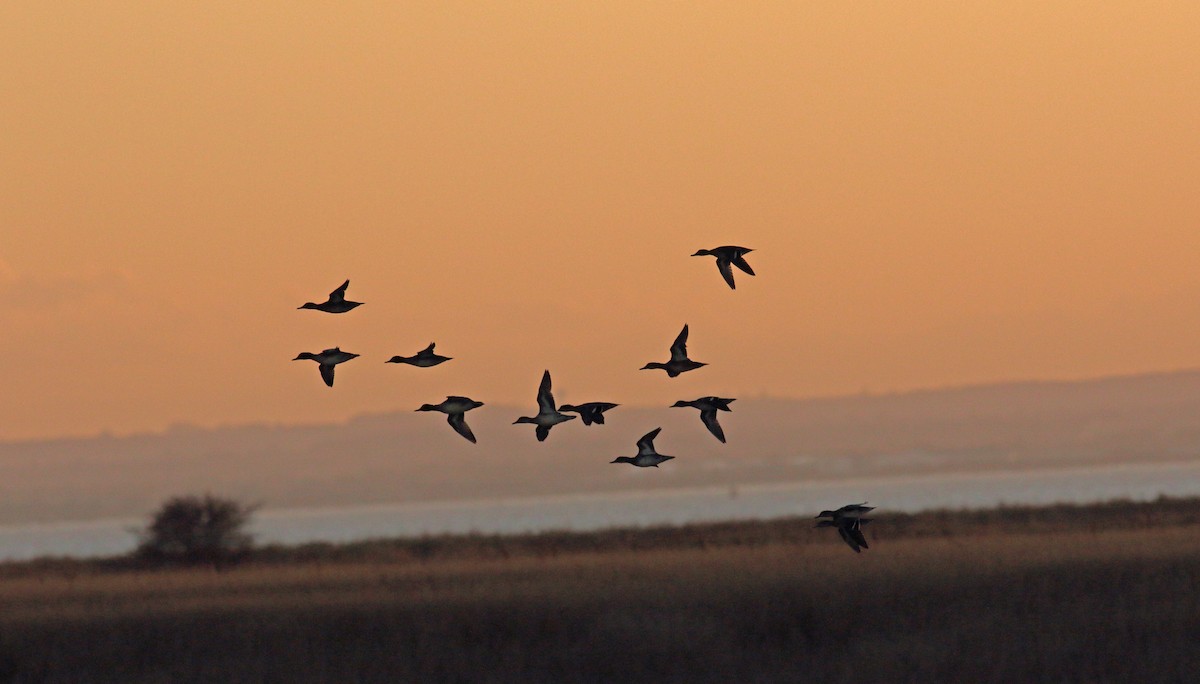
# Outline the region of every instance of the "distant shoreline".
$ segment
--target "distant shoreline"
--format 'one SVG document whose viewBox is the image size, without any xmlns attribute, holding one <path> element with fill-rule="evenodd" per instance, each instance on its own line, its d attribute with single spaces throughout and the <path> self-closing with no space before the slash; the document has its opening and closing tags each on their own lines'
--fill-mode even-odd
<svg viewBox="0 0 1200 684">
<path fill-rule="evenodd" d="M 348 542 L 311 542 L 296 544 L 266 544 L 258 547 L 244 566 L 303 564 L 312 562 L 337 563 L 429 561 L 439 559 L 539 557 L 566 553 L 653 550 L 698 546 L 714 547 L 772 543 L 824 544 L 838 541 L 828 530 L 815 528 L 811 516 L 791 516 L 778 518 L 609 528 L 585 531 L 558 530 L 518 533 L 455 533 L 375 538 Z M 877 509 L 867 539 L 883 542 L 930 537 L 955 538 L 991 534 L 1042 534 L 1101 530 L 1146 529 L 1200 525 L 1200 497 L 1160 497 L 1151 501 L 1135 501 L 1125 498 L 1084 504 L 1004 505 L 976 509 L 940 508 L 908 513 Z M 123 554 L 92 558 L 44 557 L 22 560 L 0 561 L 0 577 L 65 573 L 125 571 L 136 569 Z"/>
</svg>

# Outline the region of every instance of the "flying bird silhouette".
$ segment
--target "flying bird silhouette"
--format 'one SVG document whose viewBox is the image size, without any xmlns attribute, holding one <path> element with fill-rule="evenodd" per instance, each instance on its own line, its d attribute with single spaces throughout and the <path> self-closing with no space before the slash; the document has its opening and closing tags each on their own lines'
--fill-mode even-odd
<svg viewBox="0 0 1200 684">
<path fill-rule="evenodd" d="M 868 512 L 876 508 L 868 506 L 864 503 L 847 505 L 835 510 L 825 510 L 815 517 L 819 519 L 824 518 L 817 523 L 816 527 L 835 527 L 843 541 L 853 550 L 859 554 L 863 548 L 870 548 L 861 530 L 862 525 L 872 520 L 863 516 Z"/>
<path fill-rule="evenodd" d="M 686 323 L 670 348 L 671 359 L 665 363 L 651 362 L 642 367 L 641 370 L 652 369 L 661 369 L 667 372 L 668 376 L 673 378 L 682 373 L 702 367 L 708 364 L 694 361 L 688 358 L 686 345 L 689 333 L 688 325 Z"/>
<path fill-rule="evenodd" d="M 575 419 L 576 416 L 563 414 L 557 410 L 551 388 L 551 374 L 546 370 L 539 386 L 537 397 L 539 410 L 538 414 L 532 417 L 519 417 L 513 424 L 531 423 L 537 425 L 536 434 L 538 441 L 544 441 L 548 436 L 551 427 L 559 423 Z"/>
<path fill-rule="evenodd" d="M 442 356 L 434 352 L 435 343 L 431 342 L 426 348 L 420 351 L 414 356 L 408 357 L 397 355 L 390 358 L 386 363 L 402 363 L 424 368 L 435 366 L 444 362 L 452 359 L 452 357 Z"/>
<path fill-rule="evenodd" d="M 297 309 L 314 309 L 325 312 L 335 314 L 348 312 L 363 303 L 351 301 L 345 299 L 345 294 L 350 282 L 347 279 L 342 285 L 330 293 L 328 299 L 324 302 L 319 303 L 307 302 Z"/>
<path fill-rule="evenodd" d="M 464 414 L 468 411 L 484 405 L 483 403 L 461 396 L 449 396 L 440 404 L 424 404 L 415 411 L 437 411 L 447 414 L 447 422 L 456 432 L 472 443 L 476 443 L 476 438 L 470 428 L 466 423 Z"/>
<path fill-rule="evenodd" d="M 701 249 L 690 256 L 715 256 L 717 267 L 725 281 L 731 289 L 736 289 L 735 283 L 731 266 L 735 266 L 752 277 L 756 274 L 743 257 L 753 249 L 736 246 L 723 246 L 710 249 Z"/>
<path fill-rule="evenodd" d="M 658 467 L 662 463 L 675 457 L 657 453 L 653 441 L 661 431 L 661 426 L 643 436 L 637 443 L 638 453 L 634 457 L 619 456 L 610 463 L 628 463 L 640 467 Z"/>
<path fill-rule="evenodd" d="M 722 398 L 714 396 L 709 396 L 690 401 L 678 401 L 671 407 L 692 407 L 700 410 L 700 416 L 703 423 L 708 429 L 720 442 L 725 443 L 726 439 L 722 427 L 717 420 L 717 411 L 731 411 L 729 404 L 737 399 L 729 398 Z"/>
<path fill-rule="evenodd" d="M 360 355 L 341 351 L 339 347 L 335 347 L 316 354 L 307 352 L 301 353 L 292 360 L 312 360 L 318 363 L 321 376 L 327 386 L 332 387 L 334 383 L 334 373 L 336 365 L 350 360 Z"/>
</svg>

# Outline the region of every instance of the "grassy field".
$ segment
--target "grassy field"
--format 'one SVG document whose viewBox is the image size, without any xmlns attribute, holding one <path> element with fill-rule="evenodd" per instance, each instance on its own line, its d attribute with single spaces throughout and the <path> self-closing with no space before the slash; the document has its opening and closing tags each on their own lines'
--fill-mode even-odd
<svg viewBox="0 0 1200 684">
<path fill-rule="evenodd" d="M 264 549 L 255 561 L 231 570 L 135 570 L 122 561 L 43 561 L 0 566 L 0 681 L 29 682 L 843 682 L 1193 682 L 1200 667 L 1200 500 L 1175 500 L 1141 504 L 1009 509 L 962 514 L 881 515 L 865 529 L 872 548 L 857 556 L 830 529 L 815 530 L 810 519 L 519 537 L 455 537 Z"/>
</svg>

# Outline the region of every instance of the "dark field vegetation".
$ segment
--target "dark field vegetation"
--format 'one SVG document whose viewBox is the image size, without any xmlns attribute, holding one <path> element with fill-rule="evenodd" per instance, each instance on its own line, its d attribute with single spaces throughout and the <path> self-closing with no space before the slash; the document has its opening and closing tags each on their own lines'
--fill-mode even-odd
<svg viewBox="0 0 1200 684">
<path fill-rule="evenodd" d="M 865 530 L 872 548 L 857 556 L 829 529 L 813 529 L 811 519 L 517 537 L 453 537 L 261 549 L 251 561 L 221 573 L 208 569 L 139 570 L 127 558 L 98 561 L 49 560 L 0 566 L 0 681 L 43 682 L 1194 682 L 1200 662 L 1200 500 L 1162 500 L 1152 503 L 899 515 L 881 512 Z"/>
</svg>

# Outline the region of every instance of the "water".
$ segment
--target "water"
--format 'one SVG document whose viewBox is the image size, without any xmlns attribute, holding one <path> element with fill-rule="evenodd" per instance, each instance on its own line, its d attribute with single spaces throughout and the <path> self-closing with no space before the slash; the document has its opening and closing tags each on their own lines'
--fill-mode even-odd
<svg viewBox="0 0 1200 684">
<path fill-rule="evenodd" d="M 292 544 L 313 541 L 344 542 L 372 538 L 447 533 L 511 533 L 552 530 L 578 530 L 806 515 L 852 502 L 869 501 L 883 510 L 912 511 L 935 508 L 976 508 L 1007 504 L 1083 503 L 1119 498 L 1150 500 L 1160 496 L 1200 496 L 1200 463 L 1115 465 L 1082 469 L 799 482 L 723 487 L 509 499 L 396 504 L 337 508 L 264 510 L 255 516 L 252 529 L 260 542 Z M 51 555 L 86 557 L 121 554 L 132 550 L 136 539 L 130 531 L 145 525 L 142 518 L 0 527 L 0 561 Z"/>
</svg>

